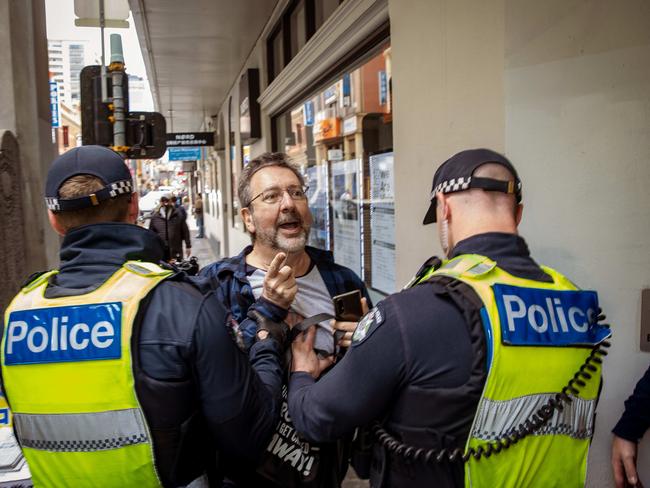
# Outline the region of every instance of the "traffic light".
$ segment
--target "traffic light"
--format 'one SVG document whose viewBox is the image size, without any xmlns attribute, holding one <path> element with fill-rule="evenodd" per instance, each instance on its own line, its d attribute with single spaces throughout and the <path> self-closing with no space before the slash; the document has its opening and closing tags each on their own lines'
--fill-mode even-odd
<svg viewBox="0 0 650 488">
<path fill-rule="evenodd" d="M 83 67 L 80 76 L 82 139 L 82 145 L 100 145 L 110 147 L 115 147 L 112 103 L 102 101 L 101 86 L 101 67 L 97 65 Z M 130 159 L 154 159 L 162 157 L 166 150 L 166 121 L 162 114 L 155 112 L 129 112 L 128 83 L 128 77 L 125 72 L 122 77 L 122 89 L 124 100 L 125 126 L 125 136 L 126 152 L 121 149 L 116 149 Z M 109 73 L 107 77 L 107 100 L 111 100 L 113 96 L 112 80 Z"/>
<path fill-rule="evenodd" d="M 162 114 L 155 112 L 129 112 L 127 117 L 126 134 L 127 145 L 131 148 L 127 151 L 127 157 L 133 159 L 156 159 L 162 157 L 166 150 L 166 120 Z"/>
<path fill-rule="evenodd" d="M 97 65 L 83 67 L 80 76 L 81 105 L 82 145 L 100 145 L 109 147 L 113 145 L 113 125 L 110 118 L 113 114 L 110 103 L 104 103 L 102 99 L 101 76 L 101 67 Z M 125 74 L 122 78 L 122 88 L 124 96 L 124 111 L 128 113 L 128 78 Z M 112 99 L 113 89 L 109 76 L 106 83 L 106 93 L 107 99 Z"/>
</svg>

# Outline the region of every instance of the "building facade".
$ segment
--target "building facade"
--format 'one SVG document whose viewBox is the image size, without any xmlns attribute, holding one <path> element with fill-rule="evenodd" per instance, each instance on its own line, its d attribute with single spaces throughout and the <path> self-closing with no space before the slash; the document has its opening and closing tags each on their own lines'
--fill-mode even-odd
<svg viewBox="0 0 650 488">
<path fill-rule="evenodd" d="M 311 243 L 332 250 L 337 260 L 359 271 L 377 299 L 402 287 L 429 256 L 441 253 L 435 228 L 420 225 L 429 203 L 430 181 L 438 165 L 460 149 L 486 147 L 505 153 L 515 164 L 523 181 L 524 217 L 520 230 L 538 261 L 563 271 L 580 286 L 598 290 L 602 306 L 614 327 L 613 347 L 605 362 L 604 383 L 589 464 L 588 487 L 611 487 L 610 434 L 634 385 L 648 366 L 647 340 L 640 332 L 642 290 L 650 287 L 650 192 L 650 63 L 650 4 L 642 0 L 543 2 L 528 0 L 329 0 L 279 0 L 217 112 L 204 115 L 203 130 L 214 130 L 216 143 L 197 166 L 204 198 L 206 232 L 219 255 L 234 255 L 250 242 L 237 213 L 236 185 L 242 168 L 251 158 L 270 150 L 286 151 L 302 168 L 310 184 L 310 203 L 315 219 Z M 650 450 L 647 438 L 638 462 L 642 479 L 650 480 Z"/>
</svg>

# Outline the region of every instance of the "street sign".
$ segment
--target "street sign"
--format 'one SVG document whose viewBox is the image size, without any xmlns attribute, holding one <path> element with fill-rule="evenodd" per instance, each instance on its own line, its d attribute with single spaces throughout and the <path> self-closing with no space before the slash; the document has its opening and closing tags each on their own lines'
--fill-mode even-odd
<svg viewBox="0 0 650 488">
<path fill-rule="evenodd" d="M 198 133 L 167 133 L 167 147 L 186 147 L 209 146 L 214 146 L 214 132 L 200 132 Z"/>
<path fill-rule="evenodd" d="M 172 147 L 168 149 L 169 161 L 182 161 L 197 160 L 201 159 L 201 151 L 200 147 Z"/>
<path fill-rule="evenodd" d="M 129 7 L 128 0 L 104 0 L 104 26 L 107 28 L 128 28 Z M 79 27 L 100 27 L 100 2 L 96 0 L 74 0 L 74 11 L 76 16 L 75 25 Z"/>
<path fill-rule="evenodd" d="M 52 127 L 56 128 L 60 127 L 59 98 L 58 100 L 58 87 L 56 81 L 50 80 L 49 83 L 50 98 L 51 116 Z"/>
</svg>

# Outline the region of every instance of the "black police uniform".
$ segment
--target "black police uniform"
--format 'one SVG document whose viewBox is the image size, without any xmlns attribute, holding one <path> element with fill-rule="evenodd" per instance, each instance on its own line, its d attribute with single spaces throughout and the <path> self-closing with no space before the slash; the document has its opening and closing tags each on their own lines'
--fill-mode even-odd
<svg viewBox="0 0 650 488">
<path fill-rule="evenodd" d="M 316 383 L 308 373 L 292 373 L 289 390 L 289 412 L 297 429 L 306 439 L 317 442 L 329 442 L 351 432 L 356 428 L 381 420 L 389 432 L 406 444 L 428 448 L 464 448 L 486 378 L 485 337 L 482 328 L 465 318 L 462 309 L 439 283 L 427 282 L 388 297 L 377 305 L 364 338 L 356 339 L 344 359 Z M 463 487 L 463 463 L 412 463 L 389 455 L 377 443 L 373 448 L 372 486 L 409 487 Z M 504 270 L 517 277 L 546 282 L 553 281 L 531 258 L 525 241 L 515 234 L 487 233 L 471 237 L 458 243 L 449 258 L 464 254 L 479 254 L 491 258 Z"/>
<path fill-rule="evenodd" d="M 136 391 L 152 435 L 156 469 L 164 486 L 184 486 L 207 472 L 212 485 L 221 486 L 221 477 L 217 464 L 217 452 L 226 452 L 253 465 L 268 443 L 279 418 L 282 376 L 280 346 L 269 338 L 253 345 L 248 358 L 234 343 L 227 328 L 228 315 L 219 301 L 210 290 L 207 280 L 190 278 L 184 273 L 178 273 L 159 284 L 142 302 L 134 324 L 133 341 L 133 362 Z M 78 227 L 67 233 L 61 247 L 59 273 L 51 278 L 44 296 L 51 298 L 89 293 L 100 286 L 128 259 L 158 263 L 163 257 L 163 241 L 152 232 L 135 225 L 116 223 L 103 223 Z"/>
</svg>

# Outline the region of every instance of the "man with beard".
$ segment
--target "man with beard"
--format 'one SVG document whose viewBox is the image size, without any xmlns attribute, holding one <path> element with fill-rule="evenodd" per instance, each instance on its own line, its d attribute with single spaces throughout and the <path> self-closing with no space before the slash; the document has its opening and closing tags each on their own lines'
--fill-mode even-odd
<svg viewBox="0 0 650 488">
<path fill-rule="evenodd" d="M 274 322 L 286 322 L 292 325 L 320 313 L 334 314 L 332 296 L 360 289 L 367 304 L 369 300 L 365 285 L 354 272 L 333 262 L 332 253 L 306 246 L 312 221 L 303 176 L 282 153 L 267 153 L 251 161 L 242 172 L 238 189 L 242 218 L 253 243 L 236 256 L 214 263 L 204 268 L 199 274 L 213 278 L 217 295 L 232 313 L 232 328 L 240 347 L 247 350 L 255 341 L 256 318 L 262 317 Z M 347 442 L 343 441 L 315 446 L 303 442 L 296 436 L 287 414 L 281 423 L 266 453 L 267 457 L 259 467 L 257 474 L 247 466 L 234 466 L 230 477 L 239 486 L 303 486 L 326 487 L 339 486 L 347 469 Z M 314 348 L 323 362 L 331 362 L 339 346 L 348 347 L 356 322 L 326 321 L 319 324 Z M 266 273 L 274 259 L 285 261 L 276 271 Z M 333 329 L 346 332 L 337 345 L 334 340 Z"/>
</svg>

